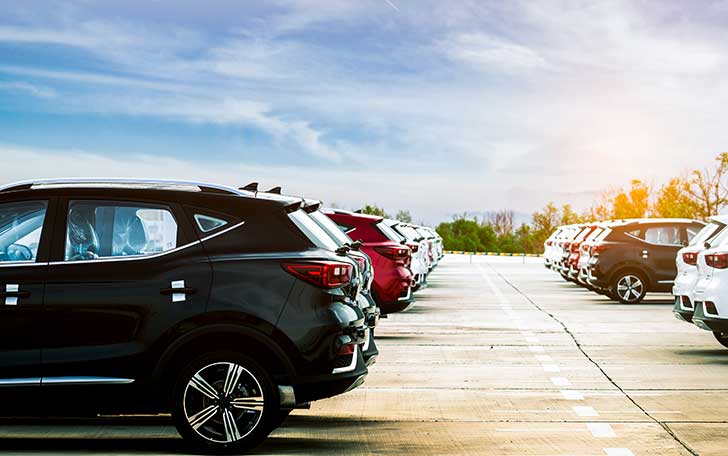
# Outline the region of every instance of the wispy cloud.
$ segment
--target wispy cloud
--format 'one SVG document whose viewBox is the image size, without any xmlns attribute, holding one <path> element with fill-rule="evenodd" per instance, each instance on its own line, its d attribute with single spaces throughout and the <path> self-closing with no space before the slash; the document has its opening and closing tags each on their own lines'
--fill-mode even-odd
<svg viewBox="0 0 728 456">
<path fill-rule="evenodd" d="M 18 92 L 41 98 L 52 98 L 57 96 L 57 92 L 50 88 L 41 86 L 23 81 L 0 81 L 0 91 L 14 92 Z"/>
</svg>

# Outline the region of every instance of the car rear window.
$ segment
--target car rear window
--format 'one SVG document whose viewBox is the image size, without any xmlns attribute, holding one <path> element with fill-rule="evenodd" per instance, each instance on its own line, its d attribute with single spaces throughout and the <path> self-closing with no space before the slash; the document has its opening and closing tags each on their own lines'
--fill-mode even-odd
<svg viewBox="0 0 728 456">
<path fill-rule="evenodd" d="M 383 221 L 376 223 L 376 227 L 390 240 L 394 242 L 400 243 L 404 238 L 396 232 Z"/>
<path fill-rule="evenodd" d="M 703 243 L 717 235 L 724 229 L 726 225 L 714 222 L 711 222 L 691 237 L 691 229 L 694 233 L 694 227 L 688 227 L 687 230 L 689 241 L 690 246 L 698 245 Z"/>
<path fill-rule="evenodd" d="M 339 247 L 329 234 L 325 231 L 303 210 L 299 209 L 289 214 L 290 218 L 294 223 L 306 236 L 314 245 L 320 248 L 331 251 L 334 251 Z"/>
<path fill-rule="evenodd" d="M 309 214 L 312 219 L 332 238 L 337 242 L 339 246 L 352 243 L 352 240 L 326 215 L 319 211 L 315 211 Z"/>
</svg>

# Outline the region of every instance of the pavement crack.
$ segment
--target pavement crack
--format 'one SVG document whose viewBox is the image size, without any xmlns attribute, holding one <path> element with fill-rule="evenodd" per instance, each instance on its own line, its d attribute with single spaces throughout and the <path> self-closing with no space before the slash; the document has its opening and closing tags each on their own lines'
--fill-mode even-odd
<svg viewBox="0 0 728 456">
<path fill-rule="evenodd" d="M 529 296 L 504 276 L 490 263 L 485 263 L 498 277 L 525 299 L 535 308 L 546 315 L 562 327 L 564 331 L 571 338 L 578 349 L 584 356 L 587 360 L 591 362 L 618 391 L 647 417 L 657 424 L 680 445 L 689 453 L 694 456 L 699 456 L 699 453 L 692 449 L 688 444 L 678 437 L 670 427 L 664 422 L 657 419 L 644 408 L 604 370 L 584 349 L 576 337 L 560 319 L 540 306 Z"/>
</svg>

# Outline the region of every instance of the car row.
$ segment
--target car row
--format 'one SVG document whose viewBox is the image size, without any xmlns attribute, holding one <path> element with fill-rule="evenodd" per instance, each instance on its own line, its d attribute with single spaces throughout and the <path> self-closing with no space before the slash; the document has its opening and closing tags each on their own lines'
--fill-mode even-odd
<svg viewBox="0 0 728 456">
<path fill-rule="evenodd" d="M 0 187 L 0 381 L 4 415 L 70 416 L 103 414 L 170 413 L 180 434 L 204 452 L 244 452 L 260 444 L 294 409 L 354 389 L 363 382 L 378 355 L 374 333 L 380 317 L 412 306 L 414 290 L 425 285 L 426 277 L 442 255 L 441 240 L 433 230 L 367 215 L 323 208 L 319 201 L 281 194 L 280 187 L 260 192 L 255 183 L 241 188 L 184 181 L 110 179 L 60 179 L 23 182 Z"/>
<path fill-rule="evenodd" d="M 705 226 L 704 222 L 688 219 L 630 219 L 569 225 L 558 228 L 545 242 L 544 259 L 545 266 L 561 274 L 563 278 L 622 303 L 633 304 L 640 303 L 648 292 L 671 292 L 677 273 L 675 258 L 679 250 L 693 242 Z"/>
</svg>

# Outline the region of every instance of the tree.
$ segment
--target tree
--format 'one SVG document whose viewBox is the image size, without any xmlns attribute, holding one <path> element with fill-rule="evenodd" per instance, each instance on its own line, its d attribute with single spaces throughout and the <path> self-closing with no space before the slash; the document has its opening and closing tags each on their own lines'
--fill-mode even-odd
<svg viewBox="0 0 728 456">
<path fill-rule="evenodd" d="M 699 218 L 699 208 L 697 202 L 692 198 L 687 189 L 690 184 L 686 178 L 673 178 L 659 189 L 652 210 L 653 216 L 668 218 Z"/>
<path fill-rule="evenodd" d="M 617 219 L 641 218 L 646 216 L 650 206 L 649 203 L 650 190 L 648 185 L 639 180 L 632 180 L 629 190 L 621 190 L 613 199 L 612 218 Z"/>
<path fill-rule="evenodd" d="M 399 210 L 395 216 L 395 219 L 405 223 L 412 223 L 412 217 L 411 213 L 407 210 Z"/>
<path fill-rule="evenodd" d="M 708 169 L 700 170 L 693 170 L 688 181 L 686 191 L 697 204 L 697 213 L 698 217 L 705 219 L 710 216 L 718 213 L 719 208 L 725 205 L 728 201 L 728 190 L 723 182 L 725 177 L 728 172 L 728 152 L 723 152 L 715 159 L 718 163 L 717 167 L 713 170 Z"/>
<path fill-rule="evenodd" d="M 366 204 L 360 209 L 361 213 L 366 214 L 378 216 L 386 218 L 389 218 L 388 214 L 384 210 L 384 209 L 379 207 L 375 204 Z"/>
<path fill-rule="evenodd" d="M 572 208 L 571 204 L 563 204 L 561 210 L 561 225 L 566 225 L 578 223 L 582 222 L 582 218 Z"/>
<path fill-rule="evenodd" d="M 488 224 L 492 226 L 496 234 L 501 237 L 511 234 L 513 230 L 513 224 L 514 214 L 512 210 L 503 209 L 488 214 Z"/>
</svg>

